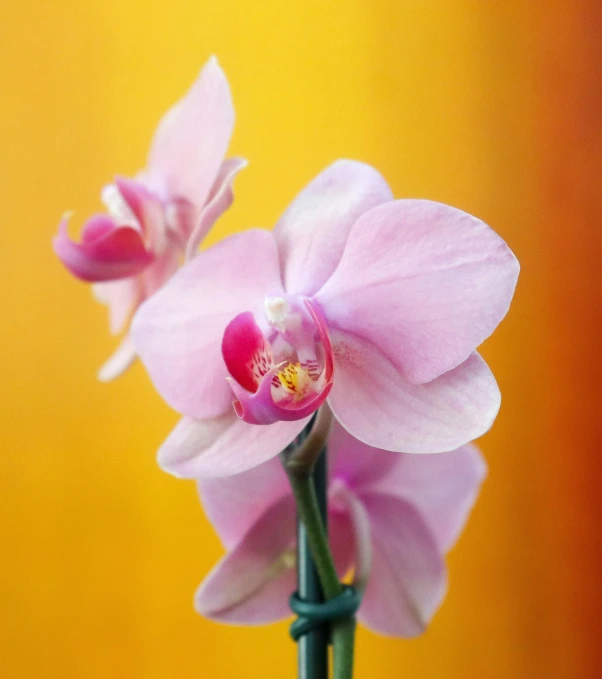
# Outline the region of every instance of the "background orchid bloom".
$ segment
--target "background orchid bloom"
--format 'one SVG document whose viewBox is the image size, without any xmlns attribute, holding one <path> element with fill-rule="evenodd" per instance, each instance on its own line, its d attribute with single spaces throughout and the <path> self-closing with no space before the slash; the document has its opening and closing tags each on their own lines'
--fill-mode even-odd
<svg viewBox="0 0 602 679">
<path fill-rule="evenodd" d="M 476 447 L 468 445 L 449 453 L 429 456 L 401 455 L 369 447 L 353 438 L 335 422 L 328 447 L 330 473 L 328 522 L 331 547 L 341 577 L 352 567 L 359 586 L 366 589 L 357 617 L 364 625 L 382 634 L 408 637 L 421 633 L 439 606 L 446 590 L 446 571 L 443 556 L 455 542 L 467 518 L 485 474 L 485 464 Z M 197 591 L 195 601 L 196 610 L 203 615 L 226 623 L 263 624 L 291 616 L 288 598 L 296 588 L 295 552 L 296 546 L 296 522 L 295 505 L 285 472 L 277 458 L 249 471 L 227 478 L 200 481 L 199 489 L 206 512 L 228 551 Z"/>
<path fill-rule="evenodd" d="M 242 158 L 224 159 L 234 125 L 234 112 L 228 82 L 216 59 L 212 56 L 189 91 L 160 121 L 151 146 L 147 167 L 134 180 L 118 178 L 103 190 L 102 198 L 109 214 L 92 216 L 84 226 L 80 243 L 71 242 L 67 233 L 68 216 L 63 219 L 53 243 L 56 252 L 66 267 L 78 278 L 93 283 L 95 296 L 109 307 L 111 332 L 118 333 L 123 330 L 137 307 L 160 288 L 178 268 L 184 255 L 189 257 L 195 254 L 201 241 L 216 220 L 233 202 L 232 184 L 235 174 L 247 164 Z M 99 374 L 100 379 L 109 380 L 122 373 L 135 358 L 135 350 L 127 336 L 112 358 L 104 365 Z"/>
<path fill-rule="evenodd" d="M 475 350 L 506 314 L 516 285 L 519 265 L 506 244 L 483 222 L 455 208 L 425 200 L 395 200 L 381 174 L 363 163 L 339 160 L 319 175 L 293 202 L 272 231 L 252 230 L 230 237 L 188 263 L 160 292 L 142 306 L 134 319 L 132 334 L 137 350 L 164 400 L 185 416 L 159 451 L 159 464 L 174 475 L 197 478 L 238 473 L 273 457 L 301 431 L 311 414 L 326 397 L 337 419 L 355 438 L 383 449 L 419 453 L 450 451 L 483 434 L 491 425 L 499 408 L 500 394 L 491 372 Z"/>
</svg>

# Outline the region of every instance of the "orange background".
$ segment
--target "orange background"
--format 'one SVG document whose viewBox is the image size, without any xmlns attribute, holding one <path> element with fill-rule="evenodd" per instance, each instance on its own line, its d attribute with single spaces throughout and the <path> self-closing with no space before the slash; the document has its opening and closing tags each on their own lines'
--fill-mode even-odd
<svg viewBox="0 0 602 679">
<path fill-rule="evenodd" d="M 483 351 L 503 388 L 504 404 L 494 430 L 481 441 L 491 472 L 471 521 L 450 559 L 451 590 L 427 634 L 416 640 L 389 640 L 360 629 L 356 677 L 485 678 L 600 678 L 600 634 L 602 623 L 600 517 L 601 460 L 600 409 L 602 305 L 602 6 L 594 0 L 519 2 L 352 0 L 346 2 L 245 0 L 145 2 L 118 0 L 3 3 L 0 15 L 0 240 L 3 325 L 0 340 L 2 392 L 0 478 L 0 677 L 15 678 L 170 678 L 293 677 L 295 650 L 284 624 L 254 629 L 218 626 L 193 614 L 191 593 L 222 552 L 198 505 L 193 484 L 172 479 L 155 467 L 154 452 L 177 418 L 154 392 L 140 365 L 115 384 L 96 383 L 95 371 L 114 345 L 107 332 L 105 312 L 91 300 L 88 288 L 71 280 L 52 255 L 49 242 L 64 209 L 76 209 L 78 222 L 99 207 L 99 188 L 116 173 L 131 174 L 142 165 L 150 135 L 161 113 L 185 91 L 210 53 L 217 53 L 231 81 L 238 118 L 232 149 L 252 162 L 237 181 L 237 202 L 215 229 L 211 241 L 250 225 L 270 226 L 297 191 L 337 156 L 362 159 L 382 170 L 398 196 L 422 196 L 450 203 L 484 218 L 508 241 L 524 268 L 513 310 Z"/>
</svg>

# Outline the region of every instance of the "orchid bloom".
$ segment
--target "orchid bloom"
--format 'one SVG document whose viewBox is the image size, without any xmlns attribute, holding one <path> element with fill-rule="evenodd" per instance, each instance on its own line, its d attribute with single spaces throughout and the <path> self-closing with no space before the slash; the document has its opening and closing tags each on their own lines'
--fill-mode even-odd
<svg viewBox="0 0 602 679">
<path fill-rule="evenodd" d="M 195 478 L 235 474 L 270 459 L 293 440 L 325 398 L 343 427 L 360 440 L 385 450 L 425 453 L 450 451 L 485 433 L 493 423 L 501 400 L 495 379 L 475 349 L 492 332 L 508 310 L 518 276 L 518 262 L 503 240 L 481 221 L 455 208 L 425 200 L 395 200 L 382 176 L 364 163 L 339 160 L 314 179 L 292 203 L 272 232 L 256 229 L 238 234 L 201 253 L 178 272 L 165 287 L 143 305 L 132 322 L 132 336 L 138 352 L 160 394 L 184 417 L 159 451 L 159 464 L 174 475 Z"/>
<path fill-rule="evenodd" d="M 330 474 L 328 490 L 328 521 L 330 545 L 341 577 L 353 568 L 355 585 L 365 591 L 358 613 L 359 621 L 380 634 L 406 637 L 418 635 L 423 631 L 440 604 L 446 588 L 445 554 L 455 542 L 467 518 L 485 474 L 485 464 L 476 447 L 469 445 L 445 454 L 425 456 L 392 453 L 367 446 L 352 437 L 335 422 L 328 447 Z M 196 593 L 195 606 L 200 614 L 222 622 L 244 624 L 264 624 L 290 616 L 289 594 L 296 589 L 296 516 L 294 499 L 284 471 L 277 458 L 254 469 L 224 479 L 210 479 L 199 482 L 200 495 L 205 509 L 227 550 L 227 554 L 208 576 Z"/>
<path fill-rule="evenodd" d="M 109 215 L 99 214 L 91 217 L 84 226 L 80 243 L 72 242 L 67 233 L 68 216 L 62 220 L 53 242 L 56 253 L 70 272 L 81 280 L 94 283 L 93 289 L 97 298 L 109 306 L 111 331 L 115 334 L 124 330 L 135 309 L 162 286 L 178 268 L 183 257 L 191 258 L 215 221 L 233 202 L 232 184 L 235 174 L 247 164 L 242 158 L 224 159 L 234 125 L 234 112 L 228 82 L 216 59 L 212 57 L 186 96 L 165 115 L 159 124 L 151 146 L 147 167 L 134 179 L 118 178 L 101 193 Z M 135 359 L 135 351 L 127 336 L 117 351 L 99 372 L 99 379 L 108 380 L 120 375 Z"/>
</svg>

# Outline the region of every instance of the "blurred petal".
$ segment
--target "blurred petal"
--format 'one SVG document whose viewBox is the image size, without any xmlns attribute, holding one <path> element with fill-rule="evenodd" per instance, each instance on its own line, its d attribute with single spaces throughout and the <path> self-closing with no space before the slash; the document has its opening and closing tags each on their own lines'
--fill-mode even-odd
<svg viewBox="0 0 602 679">
<path fill-rule="evenodd" d="M 146 268 L 141 275 L 141 284 L 143 288 L 144 299 L 148 298 L 160 289 L 171 277 L 178 269 L 180 265 L 181 253 L 178 247 L 169 247 Z"/>
<path fill-rule="evenodd" d="M 232 395 L 226 380 L 227 372 L 221 353 L 222 336 L 227 325 L 237 314 L 247 310 L 262 312 L 263 301 L 268 291 L 280 289 L 280 276 L 275 242 L 270 232 L 259 230 L 250 230 L 231 237 L 201 253 L 178 271 L 167 284 L 140 307 L 132 322 L 132 337 L 137 350 L 157 389 L 170 406 L 183 414 L 198 418 L 215 417 L 231 409 Z"/>
<path fill-rule="evenodd" d="M 352 435 L 335 419 L 332 425 L 328 443 L 329 467 L 332 478 L 344 481 L 345 485 L 355 491 L 371 487 L 384 477 L 384 479 L 399 462 L 399 452 L 385 451 L 372 447 L 360 441 Z"/>
<path fill-rule="evenodd" d="M 353 565 L 354 571 L 353 584 L 360 593 L 364 591 L 368 581 L 371 565 L 371 553 L 370 520 L 366 510 L 361 502 L 345 483 L 340 483 L 335 480 L 330 487 L 329 499 L 331 503 L 331 517 L 329 517 L 329 538 L 333 553 L 336 559 L 336 552 L 347 550 L 349 557 L 349 566 Z M 341 507 L 345 507 L 346 513 L 345 517 L 346 521 L 342 531 L 340 526 L 334 520 L 342 515 L 335 510 Z"/>
<path fill-rule="evenodd" d="M 278 242 L 284 274 L 286 291 L 292 294 L 312 295 L 322 286 L 335 269 L 342 255 L 349 232 L 354 223 L 364 211 L 393 199 L 389 187 L 378 172 L 366 164 L 348 160 L 339 160 L 318 175 L 295 199 L 280 219 L 274 229 L 274 234 Z"/>
<path fill-rule="evenodd" d="M 128 277 L 141 271 L 153 260 L 154 255 L 147 251 L 140 232 L 131 226 L 118 226 L 106 215 L 96 215 L 89 219 L 83 230 L 81 243 L 75 243 L 69 237 L 67 231 L 67 217 L 60 222 L 58 235 L 53 238 L 54 250 L 68 270 L 74 275 L 82 280 L 89 282 L 109 281 Z"/>
<path fill-rule="evenodd" d="M 202 479 L 197 484 L 203 506 L 206 514 L 226 547 L 231 548 L 241 540 L 244 535 L 260 517 L 268 507 L 284 497 L 289 496 L 291 492 L 288 480 L 278 457 L 274 458 L 245 472 L 231 476 L 215 479 Z"/>
<path fill-rule="evenodd" d="M 394 457 L 397 462 L 386 475 L 382 476 L 380 480 L 364 488 L 368 491 L 394 496 L 412 503 L 428 524 L 440 550 L 445 552 L 452 546 L 464 526 L 475 501 L 481 484 L 486 474 L 486 465 L 477 447 L 473 445 L 466 445 L 454 451 L 426 456 L 409 454 L 395 455 L 387 451 L 379 451 L 382 456 Z"/>
<path fill-rule="evenodd" d="M 178 477 L 193 478 L 209 478 L 233 475 L 254 467 L 278 455 L 303 429 L 308 419 L 290 422 L 278 422 L 274 424 L 261 426 L 248 424 L 240 420 L 231 409 L 227 414 L 212 419 L 196 420 L 187 417 L 182 419 L 160 448 L 158 455 L 159 466 L 166 471 Z"/>
<path fill-rule="evenodd" d="M 215 222 L 231 205 L 234 199 L 234 195 L 232 186 L 234 179 L 240 170 L 245 168 L 248 164 L 246 159 L 235 157 L 225 160 L 222 164 L 220 170 L 207 202 L 201 213 L 197 223 L 188 241 L 186 249 L 186 259 L 189 259 L 195 255 L 202 241 Z"/>
<path fill-rule="evenodd" d="M 97 283 L 92 286 L 94 297 L 100 302 L 108 306 L 110 331 L 113 335 L 121 332 L 142 300 L 141 282 L 139 276 L 133 276 L 121 280 Z M 152 263 L 149 268 L 153 267 L 156 263 Z"/>
<path fill-rule="evenodd" d="M 122 341 L 117 349 L 107 361 L 103 364 L 98 373 L 98 379 L 103 382 L 111 381 L 122 374 L 132 365 L 136 358 L 136 352 L 128 335 Z"/>
<path fill-rule="evenodd" d="M 229 143 L 234 123 L 234 113 L 230 90 L 227 80 L 216 59 L 212 57 L 203 68 L 197 80 L 186 95 L 160 121 L 150 151 L 146 176 L 151 189 L 158 192 L 162 199 L 184 197 L 199 209 L 203 207 L 216 178 Z"/>
<path fill-rule="evenodd" d="M 358 614 L 358 619 L 368 627 L 378 633 L 390 636 L 409 637 L 422 633 L 443 599 L 446 587 L 446 573 L 443 559 L 427 525 L 413 506 L 398 498 L 376 495 L 365 495 L 360 498 L 369 515 L 372 543 L 372 565 L 367 587 Z"/>
<path fill-rule="evenodd" d="M 328 400 L 337 419 L 350 434 L 369 445 L 387 450 L 412 453 L 434 453 L 452 450 L 484 434 L 491 426 L 499 409 L 500 393 L 494 378 L 484 361 L 476 352 L 466 361 L 455 369 L 426 384 L 416 385 L 406 381 L 386 357 L 367 341 L 334 331 L 332 337 L 336 360 L 336 377 Z"/>
<path fill-rule="evenodd" d="M 252 625 L 269 623 L 292 615 L 287 604 L 291 593 L 296 589 L 295 558 L 296 517 L 293 497 L 286 497 L 269 507 L 234 549 L 228 553 L 204 581 L 195 595 L 195 609 L 203 616 L 226 623 Z"/>
<path fill-rule="evenodd" d="M 329 507 L 328 524 L 328 533 L 329 543 L 337 571 L 341 580 L 353 566 L 354 562 L 354 530 L 353 525 L 347 510 L 347 505 L 344 511 L 333 510 L 332 503 Z M 329 490 L 329 503 L 332 497 Z"/>
<path fill-rule="evenodd" d="M 507 312 L 516 284 L 519 268 L 517 260 L 502 239 L 483 222 L 455 208 L 426 200 L 399 200 L 372 209 L 361 217 L 352 229 L 338 268 L 316 297 L 331 325 L 373 342 L 412 383 L 427 383 L 465 361 L 479 344 L 490 335 Z"/>
<path fill-rule="evenodd" d="M 117 177 L 114 184 L 128 209 L 135 217 L 151 249 L 155 252 L 161 252 L 165 246 L 164 208 L 162 204 L 155 196 L 151 194 L 141 182 L 127 178 Z"/>
</svg>

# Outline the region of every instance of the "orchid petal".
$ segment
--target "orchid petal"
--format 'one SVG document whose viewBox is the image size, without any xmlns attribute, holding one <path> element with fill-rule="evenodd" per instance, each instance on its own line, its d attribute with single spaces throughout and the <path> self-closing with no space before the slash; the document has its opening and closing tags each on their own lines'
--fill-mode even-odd
<svg viewBox="0 0 602 679">
<path fill-rule="evenodd" d="M 427 525 L 413 506 L 396 497 L 376 495 L 362 495 L 361 500 L 370 518 L 372 561 L 370 576 L 358 614 L 358 619 L 375 632 L 389 636 L 412 637 L 422 633 L 443 599 L 446 588 L 446 571 L 442 557 Z"/>
<path fill-rule="evenodd" d="M 354 553 L 354 528 L 348 512 L 334 511 L 331 505 L 329 512 L 327 521 L 328 525 L 328 536 L 329 544 L 337 572 L 340 579 L 343 579 L 354 565 L 355 554 Z"/>
<path fill-rule="evenodd" d="M 296 516 L 294 500 L 290 496 L 281 499 L 267 509 L 235 548 L 226 555 L 200 586 L 195 596 L 195 609 L 203 616 L 226 623 L 252 625 L 268 623 L 291 616 L 288 601 L 290 595 L 295 589 L 295 554 Z"/>
<path fill-rule="evenodd" d="M 121 225 L 128 225 L 136 228 L 140 228 L 140 224 L 132 210 L 115 184 L 113 183 L 104 186 L 101 192 L 101 200 L 105 206 L 109 214 Z"/>
<path fill-rule="evenodd" d="M 234 198 L 232 186 L 234 180 L 239 171 L 245 168 L 249 164 L 246 160 L 235 156 L 223 162 L 212 190 L 196 224 L 189 238 L 186 248 L 186 260 L 192 258 L 196 253 L 202 241 L 218 218 L 232 205 Z"/>
<path fill-rule="evenodd" d="M 124 202 L 134 216 L 153 252 L 162 252 L 166 246 L 165 237 L 166 231 L 164 223 L 164 209 L 162 203 L 146 189 L 141 182 L 118 176 L 115 180 L 115 185 Z"/>
<path fill-rule="evenodd" d="M 209 517 L 230 551 L 203 583 L 196 596 L 196 607 L 198 612 L 208 617 L 230 623 L 258 624 L 274 621 L 291 615 L 287 600 L 295 589 L 296 511 L 286 476 L 278 460 L 273 460 L 257 468 L 229 478 L 203 481 L 199 483 L 202 500 Z M 338 574 L 343 577 L 352 565 L 354 537 L 349 517 L 341 512 L 329 515 L 329 540 Z"/>
<path fill-rule="evenodd" d="M 481 221 L 455 208 L 426 200 L 398 200 L 375 208 L 364 214 L 353 227 L 337 269 L 315 298 L 322 307 L 330 325 L 370 341 L 391 360 L 410 382 L 419 384 L 430 381 L 464 362 L 479 344 L 489 336 L 508 311 L 519 271 L 518 262 L 503 240 Z"/>
<path fill-rule="evenodd" d="M 335 419 L 329 439 L 329 466 L 333 478 L 343 480 L 355 493 L 368 492 L 392 495 L 412 503 L 427 522 L 442 551 L 447 551 L 455 542 L 467 519 L 486 473 L 486 466 L 483 458 L 476 446 L 469 444 L 450 452 L 421 455 L 397 453 L 368 446 L 352 436 Z"/>
<path fill-rule="evenodd" d="M 161 288 L 162 288 L 178 269 L 180 265 L 181 254 L 177 247 L 168 247 L 162 254 L 156 257 L 154 261 L 145 269 L 140 277 L 140 281 L 143 291 L 144 300 L 153 295 Z"/>
<path fill-rule="evenodd" d="M 201 253 L 178 271 L 163 288 L 141 305 L 133 320 L 131 334 L 138 353 L 146 367 L 156 388 L 169 405 L 183 414 L 199 418 L 214 417 L 222 414 L 231 408 L 232 395 L 226 381 L 227 372 L 221 353 L 221 342 L 224 331 L 230 320 L 243 311 L 250 310 L 260 313 L 263 300 L 269 291 L 281 289 L 276 244 L 270 232 L 259 230 L 251 230 L 230 237 Z"/>
<path fill-rule="evenodd" d="M 254 467 L 278 455 L 303 429 L 308 419 L 289 422 L 278 422 L 271 425 L 260 427 L 248 424 L 239 419 L 232 410 L 226 414 L 212 419 L 196 420 L 186 417 L 181 420 L 160 448 L 158 455 L 159 466 L 166 471 L 179 477 L 200 479 L 233 475 Z"/>
<path fill-rule="evenodd" d="M 343 480 L 346 486 L 356 491 L 373 488 L 382 479 L 386 479 L 399 462 L 400 456 L 398 452 L 385 451 L 365 444 L 353 436 L 335 419 L 332 425 L 328 443 L 329 467 L 332 478 Z"/>
<path fill-rule="evenodd" d="M 112 355 L 103 365 L 98 372 L 98 379 L 103 382 L 111 381 L 122 374 L 132 365 L 136 358 L 136 353 L 129 336 L 126 336 Z"/>
<path fill-rule="evenodd" d="M 165 200 L 178 197 L 186 199 L 200 210 L 204 205 L 218 173 L 229 143 L 234 123 L 234 113 L 230 90 L 227 80 L 216 59 L 212 57 L 203 68 L 198 78 L 189 91 L 160 121 L 150 150 L 146 178 L 150 188 Z"/>
<path fill-rule="evenodd" d="M 337 376 L 328 400 L 337 419 L 350 434 L 369 445 L 398 452 L 419 453 L 434 453 L 452 450 L 484 434 L 491 426 L 499 409 L 500 393 L 494 378 L 483 359 L 475 352 L 461 365 L 429 383 L 421 385 L 411 384 L 400 375 L 393 364 L 370 343 L 347 334 L 333 332 L 332 337 L 335 354 Z"/>
<path fill-rule="evenodd" d="M 139 231 L 131 226 L 117 226 L 112 219 L 103 215 L 95 215 L 87 222 L 82 233 L 82 241 L 79 245 L 70 239 L 67 232 L 67 217 L 60 222 L 58 235 L 53 238 L 54 250 L 68 270 L 77 277 L 88 282 L 108 281 L 125 278 L 140 272 L 153 260 L 153 254 L 147 251 Z"/>
<path fill-rule="evenodd" d="M 236 545 L 270 506 L 282 498 L 290 495 L 291 490 L 286 474 L 277 456 L 243 473 L 216 479 L 200 479 L 197 485 L 204 510 L 223 543 L 229 549 Z"/>
<path fill-rule="evenodd" d="M 334 530 L 329 530 L 329 539 L 332 545 L 333 541 L 344 542 L 350 550 L 351 562 L 354 568 L 353 585 L 361 594 L 365 590 L 369 577 L 371 565 L 371 556 L 372 552 L 370 530 L 370 519 L 366 510 L 362 503 L 346 483 L 341 483 L 336 480 L 330 487 L 329 500 L 338 507 L 342 506 L 346 507 L 348 528 L 347 534 L 337 535 L 340 530 L 339 526 L 333 526 Z M 341 515 L 335 510 L 335 517 Z M 330 525 L 333 522 L 329 517 Z"/>
<path fill-rule="evenodd" d="M 477 447 L 469 444 L 454 451 L 426 456 L 405 454 L 395 455 L 387 451 L 380 451 L 381 456 L 394 457 L 397 462 L 388 473 L 377 481 L 364 487 L 367 491 L 399 497 L 413 504 L 428 524 L 441 551 L 445 552 L 453 545 L 465 524 L 476 499 L 480 486 L 486 475 L 486 465 Z"/>
<path fill-rule="evenodd" d="M 120 280 L 96 283 L 92 287 L 94 297 L 100 302 L 108 306 L 110 333 L 115 334 L 120 333 L 129 321 L 133 313 L 142 300 L 141 284 L 139 276 L 132 276 Z M 148 268 L 154 267 L 153 262 Z"/>
<path fill-rule="evenodd" d="M 342 255 L 349 232 L 360 215 L 369 209 L 393 199 L 390 189 L 380 174 L 370 166 L 356 161 L 339 160 L 322 172 L 299 194 L 279 220 L 273 231 L 280 251 L 287 293 L 313 295 L 325 282 L 335 269 Z"/>
</svg>

